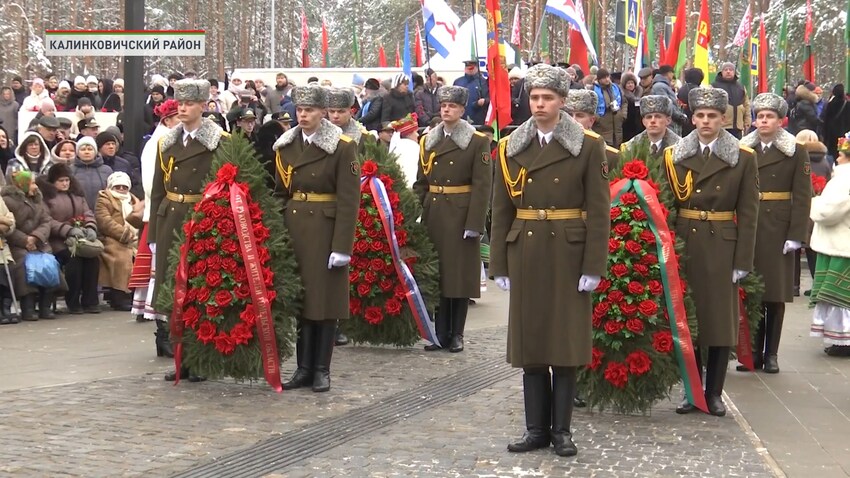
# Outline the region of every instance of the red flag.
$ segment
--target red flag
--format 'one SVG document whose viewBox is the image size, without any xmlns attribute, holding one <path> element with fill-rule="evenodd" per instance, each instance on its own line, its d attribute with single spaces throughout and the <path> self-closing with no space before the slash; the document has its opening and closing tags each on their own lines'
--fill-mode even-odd
<svg viewBox="0 0 850 478">
<path fill-rule="evenodd" d="M 665 58 L 666 54 L 666 45 L 664 39 L 664 34 L 662 31 L 659 35 L 658 46 L 659 44 L 659 54 L 658 58 L 663 60 Z"/>
<path fill-rule="evenodd" d="M 758 93 L 764 93 L 768 92 L 768 85 L 767 64 L 766 66 L 768 45 L 766 37 L 764 21 L 764 17 L 762 13 L 759 34 L 759 46 L 758 69 Z"/>
<path fill-rule="evenodd" d="M 568 62 L 571 64 L 578 64 L 582 71 L 586 72 L 590 71 L 588 60 L 588 50 L 580 31 L 570 28 L 569 33 L 570 51 Z"/>
<path fill-rule="evenodd" d="M 500 31 L 502 27 L 502 21 L 499 0 L 486 0 L 488 31 L 487 67 L 490 104 L 485 122 L 489 126 L 494 125 L 499 128 L 504 128 L 512 122 L 511 112 L 511 90 L 504 56 L 501 47 Z"/>
<path fill-rule="evenodd" d="M 378 66 L 382 68 L 386 68 L 387 66 L 387 61 L 385 51 L 383 45 L 380 45 L 379 48 L 378 57 L 379 55 L 378 62 Z"/>
<path fill-rule="evenodd" d="M 328 34 L 324 18 L 322 18 L 322 67 L 328 67 Z"/>
<path fill-rule="evenodd" d="M 804 54 L 803 71 L 805 79 L 815 84 L 815 59 L 812 51 L 811 42 L 811 37 L 813 33 L 813 16 L 811 6 L 811 1 L 807 0 L 806 11 L 806 21 L 804 39 Z"/>
<path fill-rule="evenodd" d="M 309 40 L 309 33 L 306 14 L 302 8 L 301 22 L 302 26 L 301 39 L 302 65 L 302 67 L 309 67 L 309 56 L 308 52 Z"/>
<path fill-rule="evenodd" d="M 421 67 L 423 65 L 423 61 L 422 42 L 420 34 L 418 19 L 416 23 L 415 42 L 415 47 L 414 51 L 415 57 L 415 62 L 417 67 Z"/>
<path fill-rule="evenodd" d="M 395 59 L 395 67 L 397 68 L 401 68 L 401 59 L 399 44 L 397 41 L 397 45 Z"/>
<path fill-rule="evenodd" d="M 677 11 L 676 20 L 670 40 L 666 50 L 666 53 L 662 60 L 661 65 L 677 66 L 680 46 L 685 39 L 687 19 L 686 4 L 689 2 L 680 1 Z"/>
</svg>

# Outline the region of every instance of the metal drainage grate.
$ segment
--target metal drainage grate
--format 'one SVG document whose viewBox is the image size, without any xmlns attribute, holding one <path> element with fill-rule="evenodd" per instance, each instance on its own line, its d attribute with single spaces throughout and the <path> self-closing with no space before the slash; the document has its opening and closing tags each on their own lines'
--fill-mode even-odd
<svg viewBox="0 0 850 478">
<path fill-rule="evenodd" d="M 318 421 L 298 431 L 262 442 L 245 450 L 226 455 L 212 462 L 186 471 L 174 476 L 180 478 L 217 476 L 240 477 L 254 477 L 280 471 L 298 462 L 334 448 L 351 440 L 371 433 L 433 408 L 474 394 L 490 385 L 514 376 L 518 371 L 501 360 L 493 360 L 471 367 L 452 375 L 436 379 L 426 384 L 391 396 L 372 404 L 342 415 Z"/>
</svg>

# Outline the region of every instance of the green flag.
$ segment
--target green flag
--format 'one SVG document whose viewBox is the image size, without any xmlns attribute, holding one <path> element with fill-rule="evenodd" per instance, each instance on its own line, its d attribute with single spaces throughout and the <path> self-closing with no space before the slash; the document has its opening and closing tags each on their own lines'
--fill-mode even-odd
<svg viewBox="0 0 850 478">
<path fill-rule="evenodd" d="M 648 58 L 645 60 L 650 67 L 651 67 L 656 59 L 656 39 L 654 31 L 654 21 L 653 17 L 650 12 L 645 32 L 647 42 L 649 51 L 648 52 Z"/>
<path fill-rule="evenodd" d="M 777 55 L 776 76 L 774 80 L 774 85 L 773 92 L 780 96 L 784 96 L 784 89 L 787 82 L 787 15 L 783 13 L 779 36 L 779 40 L 777 46 Z"/>
<path fill-rule="evenodd" d="M 544 56 L 549 56 L 550 49 L 549 48 L 549 42 L 548 23 L 544 13 L 544 17 L 541 24 L 541 35 L 539 52 L 542 60 Z"/>
<path fill-rule="evenodd" d="M 596 9 L 594 6 L 591 10 L 589 34 L 595 51 L 598 53 L 600 50 L 599 45 L 596 16 Z M 589 64 L 595 64 L 588 54 L 589 58 Z"/>
<path fill-rule="evenodd" d="M 750 38 L 748 38 L 742 47 L 738 64 L 737 69 L 740 75 L 739 80 L 743 86 L 748 98 L 752 98 L 751 62 L 750 58 L 752 47 Z"/>
<path fill-rule="evenodd" d="M 353 49 L 354 63 L 355 67 L 361 67 L 361 59 L 359 43 L 356 25 L 355 26 L 353 36 Z"/>
<path fill-rule="evenodd" d="M 845 14 L 845 87 L 850 84 L 850 0 L 848 0 L 847 10 Z"/>
</svg>

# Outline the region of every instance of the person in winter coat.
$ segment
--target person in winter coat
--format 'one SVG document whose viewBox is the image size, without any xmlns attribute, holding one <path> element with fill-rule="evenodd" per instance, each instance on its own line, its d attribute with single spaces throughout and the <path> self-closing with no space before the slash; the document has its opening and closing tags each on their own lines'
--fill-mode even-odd
<svg viewBox="0 0 850 478">
<path fill-rule="evenodd" d="M 112 84 L 112 93 L 105 98 L 103 106 L 100 110 L 107 112 L 119 112 L 123 111 L 124 99 L 124 86 L 123 79 L 118 78 Z M 107 82 L 111 80 L 103 80 Z"/>
<path fill-rule="evenodd" d="M 74 80 L 73 88 L 68 97 L 67 105 L 68 111 L 72 111 L 76 110 L 79 100 L 84 97 L 88 98 L 93 104 L 94 96 L 88 89 L 85 78 L 81 76 L 77 76 Z"/>
<path fill-rule="evenodd" d="M 11 173 L 19 170 L 32 171 L 36 174 L 40 171 L 44 164 L 48 162 L 50 158 L 50 153 L 47 145 L 43 138 L 36 132 L 32 131 L 26 133 L 20 144 L 15 151 L 14 158 L 9 160 L 8 164 L 5 171 L 7 176 Z"/>
<path fill-rule="evenodd" d="M 119 138 L 112 131 L 103 131 L 97 135 L 95 139 L 99 154 L 102 159 L 104 164 L 109 167 L 115 172 L 125 172 L 131 179 L 131 192 L 140 197 L 143 193 L 140 175 L 132 166 L 128 160 L 118 154 L 119 142 Z"/>
<path fill-rule="evenodd" d="M 100 100 L 95 102 L 96 109 L 99 111 L 103 111 L 106 100 L 113 92 L 113 81 L 110 79 L 100 79 L 97 83 L 97 87 L 96 100 Z"/>
<path fill-rule="evenodd" d="M 10 234 L 15 230 L 15 217 L 8 208 L 3 200 L 0 200 L 0 263 L 4 267 L 8 264 L 11 270 L 13 259 L 7 239 Z M 9 281 L 6 275 L 2 274 L 0 277 L 0 325 L 19 323 L 19 316 L 12 313 L 11 307 L 13 302 Z"/>
<path fill-rule="evenodd" d="M 59 85 L 56 92 L 52 97 L 55 106 L 57 111 L 63 112 L 68 111 L 73 111 L 68 106 L 71 90 L 70 84 L 66 81 L 63 80 Z"/>
<path fill-rule="evenodd" d="M 119 171 L 110 175 L 107 181 L 107 190 L 99 191 L 95 211 L 95 216 L 100 234 L 104 239 L 104 252 L 100 259 L 99 285 L 110 289 L 109 298 L 111 306 L 114 310 L 131 311 L 130 292 L 128 286 L 132 269 L 133 259 L 136 253 L 142 222 L 144 203 L 130 193 L 131 180 L 128 175 Z"/>
<path fill-rule="evenodd" d="M 11 160 L 15 157 L 15 151 L 14 144 L 11 139 L 8 131 L 4 127 L 0 126 L 0 171 L 5 172 L 9 162 Z M 0 186 L 5 185 L 5 178 L 0 174 Z"/>
<path fill-rule="evenodd" d="M 72 124 L 71 132 L 72 136 L 79 135 L 81 132 L 79 126 L 81 120 L 94 118 L 95 110 L 93 103 L 88 97 L 84 97 L 78 100 L 77 106 L 72 119 L 71 118 Z"/>
<path fill-rule="evenodd" d="M 808 89 L 808 85 L 800 85 L 795 89 L 796 101 L 795 106 L 791 113 L 788 126 L 789 133 L 796 134 L 805 129 L 808 129 L 816 132 L 820 130 L 820 121 L 816 110 L 817 96 L 812 89 Z"/>
<path fill-rule="evenodd" d="M 52 167 L 58 164 L 63 164 L 70 168 L 76 157 L 76 142 L 69 140 L 62 140 L 52 148 L 50 158 L 42 167 L 39 172 L 39 176 L 46 175 Z"/>
<path fill-rule="evenodd" d="M 834 86 L 832 92 L 832 96 L 826 105 L 822 116 L 823 134 L 824 142 L 831 157 L 837 157 L 837 147 L 838 139 L 843 136 L 845 132 L 850 131 L 850 111 L 844 85 L 840 83 Z"/>
<path fill-rule="evenodd" d="M 10 87 L 3 87 L 0 91 L 0 124 L 7 132 L 12 134 L 14 138 L 17 137 L 18 109 L 19 111 L 20 106 L 14 98 L 14 93 Z"/>
<path fill-rule="evenodd" d="M 511 87 L 511 98 L 512 102 L 511 109 L 511 124 L 518 126 L 531 118 L 531 112 L 528 94 L 525 88 L 525 73 L 518 67 L 514 67 L 509 74 L 509 79 Z"/>
<path fill-rule="evenodd" d="M 641 119 L 640 110 L 640 100 L 643 95 L 643 91 L 636 76 L 631 71 L 623 74 L 620 82 L 621 90 L 624 97 L 624 102 L 627 109 L 626 119 L 623 124 L 623 137 L 625 143 L 644 130 Z"/>
<path fill-rule="evenodd" d="M 71 169 L 72 174 L 78 180 L 86 198 L 86 201 L 90 209 L 94 210 L 95 205 L 98 193 L 107 187 L 107 178 L 114 172 L 111 168 L 103 163 L 103 159 L 97 154 L 96 143 L 94 139 L 89 137 L 84 137 L 77 141 L 77 156 Z"/>
<path fill-rule="evenodd" d="M 15 263 L 11 270 L 13 278 L 15 292 L 20 303 L 22 320 L 28 321 L 56 318 L 51 311 L 53 295 L 53 290 L 31 285 L 26 280 L 25 260 L 29 253 L 40 252 L 49 254 L 51 250 L 49 243 L 51 217 L 43 201 L 42 194 L 37 187 L 34 174 L 29 171 L 16 171 L 7 176 L 7 185 L 0 189 L 0 195 L 15 219 L 15 230 L 7 237 Z M 39 315 L 35 317 L 35 305 L 37 299 L 39 306 Z"/>
<path fill-rule="evenodd" d="M 421 88 L 417 88 L 414 92 L 414 96 L 417 116 L 420 127 L 425 127 L 429 125 L 432 118 L 439 117 L 439 100 L 437 96 L 439 85 L 437 81 L 437 75 L 431 68 L 425 70 L 425 77 L 424 82 Z"/>
<path fill-rule="evenodd" d="M 43 80 L 39 78 L 35 78 L 32 82 L 30 95 L 24 100 L 21 109 L 25 111 L 39 111 L 41 104 L 44 99 L 49 98 L 49 94 L 45 88 Z"/>
<path fill-rule="evenodd" d="M 796 141 L 800 144 L 804 146 L 808 153 L 811 167 L 811 175 L 823 178 L 828 182 L 831 178 L 833 174 L 833 164 L 829 161 L 827 146 L 819 141 L 817 134 L 813 131 L 809 130 L 803 130 L 796 135 Z M 805 253 L 811 277 L 814 279 L 815 269 L 817 258 L 817 254 L 811 246 L 807 244 L 805 247 Z M 798 255 L 795 274 L 795 291 L 799 292 L 799 288 L 801 271 L 801 265 Z M 811 237 L 814 224 L 810 219 L 807 238 Z M 809 289 L 804 295 L 809 296 L 811 292 Z"/>
<path fill-rule="evenodd" d="M 667 65 L 663 65 L 658 69 L 653 81 L 652 86 L 649 93 L 644 92 L 644 94 L 660 95 L 667 96 L 671 101 L 673 105 L 673 110 L 672 119 L 673 121 L 672 128 L 675 132 L 679 130 L 679 125 L 686 121 L 686 117 L 678 106 L 677 98 L 673 88 L 674 70 L 672 66 Z"/>
<path fill-rule="evenodd" d="M 98 286 L 99 259 L 73 256 L 67 245 L 67 240 L 84 239 L 92 241 L 97 238 L 97 227 L 94 214 L 88 206 L 82 189 L 66 164 L 57 164 L 52 167 L 47 175 L 41 176 L 36 180 L 51 218 L 49 242 L 54 255 L 63 267 L 68 286 L 65 301 L 71 314 L 99 313 L 97 284 Z"/>
<path fill-rule="evenodd" d="M 395 121 L 415 112 L 415 108 L 414 99 L 409 89 L 410 81 L 409 77 L 403 73 L 399 73 L 392 78 L 391 88 L 388 94 L 384 96 L 381 112 L 381 122 L 384 123 Z"/>
<path fill-rule="evenodd" d="M 489 87 L 487 79 L 483 77 L 479 70 L 479 62 L 476 60 L 464 61 L 464 76 L 458 78 L 453 82 L 454 86 L 460 86 L 466 88 L 469 92 L 469 97 L 463 119 L 474 125 L 480 125 L 484 124 L 485 118 L 489 105 Z"/>
<path fill-rule="evenodd" d="M 694 130 L 694 126 L 692 122 L 693 113 L 690 109 L 688 103 L 688 95 L 691 89 L 699 87 L 704 79 L 704 75 L 701 69 L 697 68 L 690 68 L 685 70 L 683 75 L 684 83 L 677 93 L 677 104 L 687 119 L 681 123 L 682 136 L 686 136 Z"/>
<path fill-rule="evenodd" d="M 297 126 L 297 121 L 296 108 L 291 96 L 287 95 L 281 99 L 280 104 L 280 110 L 278 113 L 282 114 L 285 113 L 289 115 L 289 123 L 290 127 Z"/>
<path fill-rule="evenodd" d="M 145 104 L 144 124 L 145 122 L 145 131 L 152 131 L 159 121 L 161 119 L 155 115 L 155 110 L 165 99 L 165 87 L 156 84 L 151 90 L 149 101 Z"/>
<path fill-rule="evenodd" d="M 20 105 L 22 105 L 25 99 L 30 93 L 24 84 L 22 77 L 16 75 L 12 78 L 11 83 L 11 89 L 13 90 L 14 96 L 15 101 Z"/>
<path fill-rule="evenodd" d="M 722 89 L 727 92 L 729 101 L 726 113 L 724 117 L 725 121 L 723 127 L 734 136 L 740 139 L 744 133 L 749 132 L 752 121 L 750 101 L 743 86 L 738 80 L 735 64 L 729 62 L 721 64 L 721 72 L 712 84 L 713 87 Z"/>
<path fill-rule="evenodd" d="M 284 98 L 289 97 L 291 89 L 288 78 L 284 72 L 277 73 L 274 87 L 266 89 L 265 103 L 267 111 L 272 114 L 282 111 Z"/>
<path fill-rule="evenodd" d="M 596 74 L 597 81 L 593 83 L 593 89 L 597 96 L 597 120 L 593 127 L 593 131 L 602 136 L 606 143 L 617 150 L 623 141 L 623 124 L 627 117 L 627 108 L 622 107 L 624 99 L 619 85 L 612 82 L 609 71 L 601 67 Z"/>
<path fill-rule="evenodd" d="M 380 86 L 377 80 L 371 78 L 364 83 L 364 99 L 360 110 L 356 118 L 368 131 L 377 131 L 381 130 L 381 113 L 383 101 L 383 96 L 379 93 Z"/>
</svg>

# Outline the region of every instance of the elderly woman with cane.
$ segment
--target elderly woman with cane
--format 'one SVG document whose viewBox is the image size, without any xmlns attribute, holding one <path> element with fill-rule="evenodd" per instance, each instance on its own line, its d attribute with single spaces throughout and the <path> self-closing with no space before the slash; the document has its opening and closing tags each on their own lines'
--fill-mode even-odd
<svg viewBox="0 0 850 478">
<path fill-rule="evenodd" d="M 0 260 L 3 264 L 4 269 L 4 273 L 0 273 L 0 325 L 13 324 L 19 323 L 19 319 L 18 315 L 12 313 L 12 304 L 15 303 L 17 310 L 17 303 L 14 293 L 9 264 L 14 261 L 6 239 L 15 229 L 15 217 L 6 205 L 4 201 L 0 200 Z"/>
</svg>

